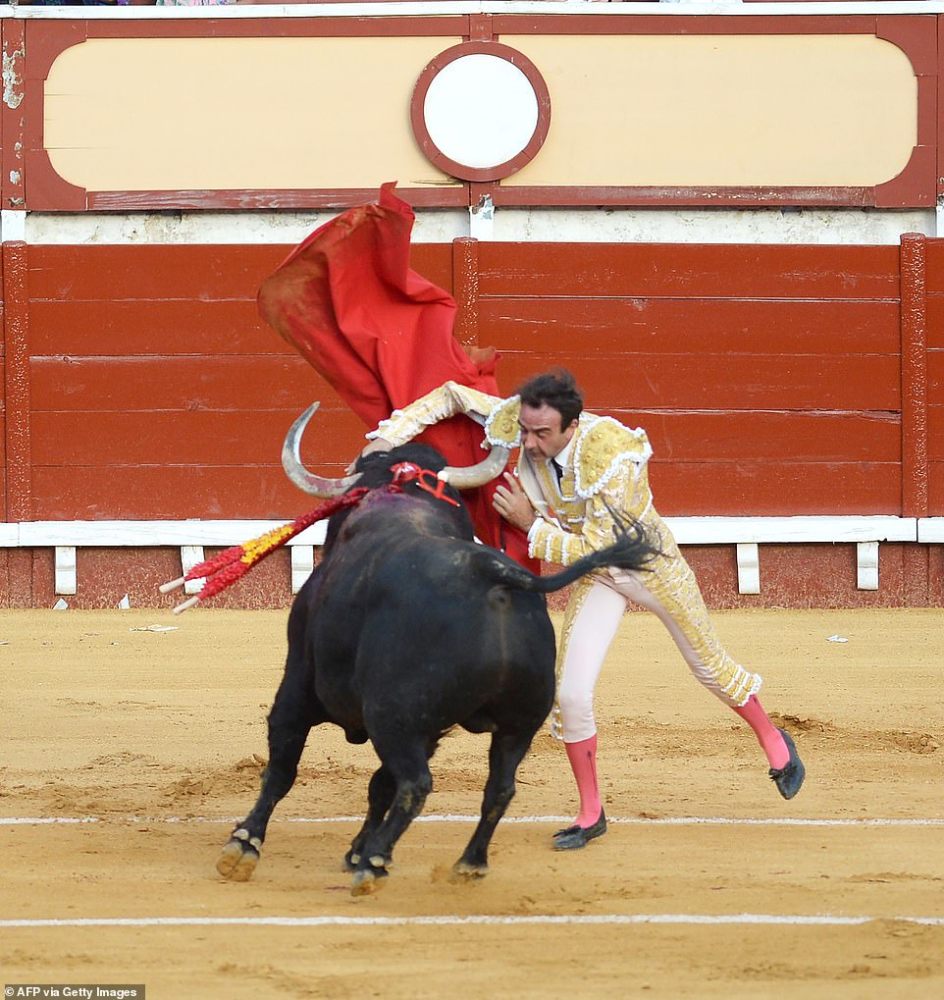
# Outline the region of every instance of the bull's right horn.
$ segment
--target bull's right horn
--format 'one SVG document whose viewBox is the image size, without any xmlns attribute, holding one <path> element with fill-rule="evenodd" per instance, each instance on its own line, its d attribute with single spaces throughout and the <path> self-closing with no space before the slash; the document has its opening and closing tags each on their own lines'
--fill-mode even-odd
<svg viewBox="0 0 944 1000">
<path fill-rule="evenodd" d="M 497 478 L 506 467 L 511 449 L 497 445 L 492 447 L 488 457 L 476 465 L 467 467 L 446 467 L 438 473 L 438 478 L 447 482 L 458 489 L 469 489 L 481 486 Z"/>
<path fill-rule="evenodd" d="M 293 484 L 305 492 L 321 498 L 331 498 L 339 496 L 356 483 L 360 477 L 356 475 L 338 479 L 330 479 L 316 475 L 306 468 L 300 458 L 300 441 L 306 426 L 320 405 L 320 402 L 315 402 L 302 413 L 294 422 L 286 435 L 282 449 L 282 463 L 286 474 Z"/>
</svg>

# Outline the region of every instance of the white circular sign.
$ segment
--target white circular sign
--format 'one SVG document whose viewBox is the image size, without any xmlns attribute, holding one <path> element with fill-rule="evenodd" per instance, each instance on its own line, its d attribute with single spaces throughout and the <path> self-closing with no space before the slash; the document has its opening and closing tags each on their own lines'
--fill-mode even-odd
<svg viewBox="0 0 944 1000">
<path fill-rule="evenodd" d="M 538 122 L 538 98 L 530 81 L 522 71 L 506 59 L 486 54 L 470 54 L 456 59 L 444 66 L 431 81 L 424 101 L 424 119 L 430 138 L 441 153 L 455 162 L 474 168 L 489 168 L 505 163 L 521 153 L 528 145 L 534 135 Z"/>
</svg>

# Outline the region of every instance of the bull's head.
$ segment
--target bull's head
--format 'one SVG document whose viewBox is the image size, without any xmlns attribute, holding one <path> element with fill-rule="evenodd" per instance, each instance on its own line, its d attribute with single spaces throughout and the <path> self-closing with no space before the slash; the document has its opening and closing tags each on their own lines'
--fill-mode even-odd
<svg viewBox="0 0 944 1000">
<path fill-rule="evenodd" d="M 282 465 L 289 479 L 304 492 L 323 498 L 340 496 L 358 482 L 359 474 L 337 479 L 332 479 L 316 475 L 305 467 L 300 458 L 300 444 L 305 428 L 321 403 L 315 402 L 296 419 L 287 433 L 282 450 Z M 506 466 L 511 450 L 495 445 L 483 461 L 473 466 L 465 467 L 446 467 L 438 473 L 439 478 L 459 489 L 468 489 L 480 486 L 496 478 Z"/>
</svg>

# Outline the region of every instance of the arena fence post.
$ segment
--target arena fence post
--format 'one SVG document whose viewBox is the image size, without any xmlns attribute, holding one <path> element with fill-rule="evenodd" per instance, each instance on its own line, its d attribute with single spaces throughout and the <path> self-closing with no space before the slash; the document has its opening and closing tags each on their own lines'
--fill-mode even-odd
<svg viewBox="0 0 944 1000">
<path fill-rule="evenodd" d="M 478 240 L 467 237 L 461 237 L 454 240 L 452 246 L 454 295 L 458 308 L 454 332 L 457 340 L 465 347 L 478 347 L 479 331 L 478 303 L 479 291 L 479 273 Z"/>
<path fill-rule="evenodd" d="M 4 389 L 5 401 L 5 485 L 4 512 L 7 523 L 32 520 L 32 499 L 30 416 L 30 361 L 29 352 L 28 245 L 21 241 L 9 241 L 2 245 L 3 285 Z M 8 557 L 8 600 L 12 607 L 29 607 L 32 603 L 32 554 L 28 550 L 12 549 Z"/>
<path fill-rule="evenodd" d="M 902 515 L 908 517 L 926 517 L 928 513 L 928 406 L 927 359 L 926 236 L 916 233 L 906 233 L 901 236 L 900 247 L 901 339 L 901 417 L 902 439 Z"/>
</svg>

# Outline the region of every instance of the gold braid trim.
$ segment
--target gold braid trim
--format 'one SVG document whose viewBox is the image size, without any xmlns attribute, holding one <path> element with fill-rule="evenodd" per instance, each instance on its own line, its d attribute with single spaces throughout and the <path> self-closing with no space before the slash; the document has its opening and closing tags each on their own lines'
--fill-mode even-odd
<svg viewBox="0 0 944 1000">
<path fill-rule="evenodd" d="M 383 438 L 395 446 L 407 443 L 428 427 L 452 416 L 449 398 L 444 393 L 438 398 L 424 398 L 406 409 L 395 409 L 387 419 L 380 422 L 376 430 L 370 432 L 365 436 L 371 440 L 378 437 Z"/>
<path fill-rule="evenodd" d="M 644 465 L 653 453 L 645 433 L 641 428 L 629 429 L 611 417 L 590 417 L 587 421 L 587 429 L 578 435 L 574 455 L 575 491 L 581 498 L 588 499 L 601 491 L 625 461 L 633 462 L 637 467 Z"/>
<path fill-rule="evenodd" d="M 666 526 L 660 522 L 665 531 L 661 539 L 662 554 L 655 557 L 649 565 L 648 572 L 640 574 L 640 581 L 671 617 L 697 655 L 699 664 L 691 670 L 698 681 L 728 705 L 739 707 L 760 690 L 762 683 L 761 676 L 746 669 L 730 657 L 716 632 L 693 572 L 679 551 Z"/>
<path fill-rule="evenodd" d="M 520 427 L 519 423 L 520 407 L 520 398 L 516 395 L 502 401 L 495 406 L 488 415 L 485 425 L 485 438 L 489 445 L 493 446 L 498 445 L 510 448 L 517 447 L 520 443 Z"/>
<path fill-rule="evenodd" d="M 388 419 L 380 422 L 377 429 L 366 434 L 369 440 L 381 436 L 394 445 L 404 444 L 428 427 L 463 412 L 478 423 L 485 423 L 485 416 L 502 403 L 500 399 L 454 381 L 447 381 L 405 407 L 394 411 Z M 482 447 L 488 449 L 484 441 Z"/>
</svg>

